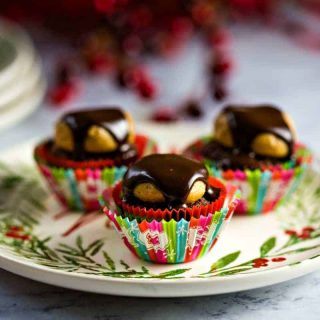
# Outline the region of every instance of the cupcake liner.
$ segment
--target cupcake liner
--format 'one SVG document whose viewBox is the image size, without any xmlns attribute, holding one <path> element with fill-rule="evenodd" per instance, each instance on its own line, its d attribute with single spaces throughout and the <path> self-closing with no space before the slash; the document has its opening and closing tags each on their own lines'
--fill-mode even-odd
<svg viewBox="0 0 320 320">
<path fill-rule="evenodd" d="M 183 218 L 178 221 L 171 219 L 167 221 L 163 219 L 159 221 L 155 220 L 149 221 L 145 219 L 139 220 L 119 215 L 117 211 L 105 207 L 104 211 L 111 221 L 115 229 L 120 235 L 125 244 L 134 255 L 144 260 L 157 263 L 168 264 L 190 262 L 203 256 L 209 252 L 217 241 L 221 232 L 225 226 L 230 220 L 239 200 L 239 192 L 237 188 L 227 184 L 225 200 L 221 209 L 213 212 L 209 212 L 206 216 L 192 217 L 188 221 Z"/>
<path fill-rule="evenodd" d="M 207 216 L 210 212 L 214 212 L 221 209 L 225 200 L 226 196 L 226 190 L 224 184 L 218 180 L 213 178 L 209 178 L 209 183 L 211 187 L 215 187 L 220 189 L 220 194 L 218 199 L 206 205 L 196 206 L 189 208 L 171 209 L 173 210 L 165 209 L 164 210 L 158 209 L 148 208 L 132 205 L 129 204 L 121 200 L 121 195 L 122 185 L 120 181 L 114 188 L 113 193 L 113 198 L 116 205 L 116 209 L 119 215 L 140 221 L 145 219 L 149 221 L 152 220 L 158 220 L 156 221 L 164 220 L 168 221 L 171 219 L 178 221 L 182 219 L 182 218 L 189 221 L 191 217 L 198 218 L 201 216 Z"/>
<path fill-rule="evenodd" d="M 37 147 L 34 156 L 41 173 L 46 180 L 50 189 L 55 195 L 59 202 L 67 209 L 87 212 L 101 209 L 98 198 L 105 189 L 110 189 L 117 182 L 121 179 L 127 170 L 127 166 L 105 166 L 97 167 L 95 161 L 87 162 L 88 167 L 83 167 L 83 163 L 80 167 L 73 167 L 57 166 L 56 163 L 50 163 L 47 158 L 42 157 L 42 154 L 37 152 Z M 156 152 L 157 148 L 156 144 L 150 139 L 144 136 L 137 136 L 135 142 L 137 146 L 139 157 Z M 101 164 L 102 161 L 97 162 Z"/>
<path fill-rule="evenodd" d="M 235 213 L 240 214 L 254 215 L 262 213 L 267 213 L 273 210 L 279 205 L 286 201 L 289 197 L 296 189 L 303 176 L 304 173 L 312 161 L 312 156 L 310 151 L 302 144 L 296 144 L 294 154 L 295 161 L 290 160 L 286 162 L 258 169 L 232 170 L 233 169 L 223 170 L 218 168 L 212 160 L 204 159 L 201 155 L 201 151 L 204 144 L 208 142 L 208 137 L 204 137 L 194 143 L 185 150 L 184 154 L 188 156 L 204 162 L 211 176 L 220 178 L 236 186 L 240 189 L 242 196 Z"/>
</svg>

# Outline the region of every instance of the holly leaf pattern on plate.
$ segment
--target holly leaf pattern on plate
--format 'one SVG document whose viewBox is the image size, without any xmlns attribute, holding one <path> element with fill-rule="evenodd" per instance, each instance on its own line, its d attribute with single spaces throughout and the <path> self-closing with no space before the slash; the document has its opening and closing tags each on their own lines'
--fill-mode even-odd
<svg viewBox="0 0 320 320">
<path fill-rule="evenodd" d="M 212 272 L 225 267 L 235 261 L 239 256 L 241 252 L 240 251 L 236 251 L 223 257 L 219 259 L 211 265 L 211 267 L 210 271 Z"/>
<path fill-rule="evenodd" d="M 106 251 L 103 251 L 103 255 L 107 264 L 108 264 L 109 268 L 114 271 L 115 269 L 115 264 L 113 260 L 111 258 Z"/>
<path fill-rule="evenodd" d="M 190 270 L 190 268 L 180 268 L 182 269 L 177 269 L 168 271 L 166 272 L 161 273 L 156 277 L 163 278 L 167 278 L 174 277 L 178 275 L 182 274 Z"/>
<path fill-rule="evenodd" d="M 271 250 L 275 248 L 276 244 L 276 239 L 275 237 L 271 237 L 262 244 L 260 248 L 260 255 L 261 257 L 265 257 Z"/>
</svg>

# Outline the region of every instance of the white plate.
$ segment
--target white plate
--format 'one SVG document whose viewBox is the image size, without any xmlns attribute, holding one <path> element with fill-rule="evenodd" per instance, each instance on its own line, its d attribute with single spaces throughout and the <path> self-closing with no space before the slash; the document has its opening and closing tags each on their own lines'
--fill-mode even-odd
<svg viewBox="0 0 320 320">
<path fill-rule="evenodd" d="M 32 113 L 40 104 L 43 99 L 45 93 L 46 85 L 45 81 L 39 75 L 38 78 L 32 87 L 22 92 L 22 94 L 15 99 L 0 110 L 0 130 L 4 129 L 13 125 L 17 123 Z"/>
<path fill-rule="evenodd" d="M 35 86 L 39 83 L 41 75 L 41 70 L 39 61 L 33 61 L 32 65 L 26 70 L 21 70 L 21 76 L 17 78 L 14 84 L 7 88 L 7 90 L 3 92 L 0 91 L 0 114 L 5 110 L 15 106 L 15 105 L 21 98 L 34 89 Z"/>
<path fill-rule="evenodd" d="M 2 19 L 0 21 L 0 47 L 1 51 L 0 60 L 0 92 L 2 92 L 11 85 L 12 85 L 23 70 L 28 69 L 33 62 L 35 53 L 33 46 L 29 37 L 21 28 L 6 21 Z"/>
<path fill-rule="evenodd" d="M 8 127 L 16 123 L 24 118 L 32 112 L 38 107 L 44 95 L 45 89 L 45 85 L 44 81 L 41 77 L 41 67 L 29 37 L 21 28 L 2 19 L 0 21 L 0 130 Z"/>
<path fill-rule="evenodd" d="M 61 235 L 82 217 L 75 212 L 60 216 L 58 220 L 53 217 L 61 210 L 51 197 L 44 196 L 42 186 L 37 184 L 38 178 L 31 163 L 32 144 L 16 147 L 1 157 L 13 165 L 12 173 L 5 169 L 1 170 L 0 196 L 4 202 L 0 219 L 0 267 L 29 278 L 58 286 L 100 293 L 134 296 L 157 297 L 176 297 L 215 294 L 245 290 L 270 285 L 298 277 L 320 268 L 320 213 L 318 209 L 320 201 L 320 172 L 318 166 L 307 175 L 302 186 L 295 194 L 288 205 L 282 208 L 276 213 L 252 217 L 234 217 L 210 255 L 195 262 L 177 265 L 155 265 L 138 260 L 124 247 L 117 234 L 106 225 L 107 219 L 102 216 L 76 230 L 68 236 Z M 159 140 L 165 136 L 165 132 L 161 138 L 160 130 L 156 129 Z M 23 159 L 29 166 L 25 167 L 20 163 Z M 18 228 L 23 220 L 23 229 Z M 212 266 L 216 267 L 210 271 Z"/>
</svg>

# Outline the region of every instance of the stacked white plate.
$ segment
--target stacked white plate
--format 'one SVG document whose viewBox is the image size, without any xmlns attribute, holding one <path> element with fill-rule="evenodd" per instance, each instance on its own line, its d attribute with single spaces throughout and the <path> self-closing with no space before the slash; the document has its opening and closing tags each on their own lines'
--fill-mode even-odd
<svg viewBox="0 0 320 320">
<path fill-rule="evenodd" d="M 41 66 L 29 36 L 19 27 L 11 24 L 3 20 L 0 20 L 0 130 L 8 127 L 18 122 L 28 115 L 38 107 L 44 95 L 45 89 L 45 83 L 41 75 Z"/>
</svg>

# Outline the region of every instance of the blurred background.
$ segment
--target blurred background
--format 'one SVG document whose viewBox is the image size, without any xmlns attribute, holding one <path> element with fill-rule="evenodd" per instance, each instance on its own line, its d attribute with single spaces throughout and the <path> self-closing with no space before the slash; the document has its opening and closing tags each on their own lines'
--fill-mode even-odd
<svg viewBox="0 0 320 320">
<path fill-rule="evenodd" d="M 53 123 L 60 114 L 75 108 L 87 108 L 108 105 L 120 106 L 132 112 L 141 132 L 146 128 L 156 131 L 164 127 L 176 134 L 179 127 L 188 128 L 197 135 L 211 130 L 213 117 L 223 105 L 230 103 L 273 103 L 289 112 L 295 120 L 300 138 L 315 148 L 320 148 L 318 123 L 320 102 L 320 0 L 159 0 L 147 1 L 125 0 L 99 0 L 13 1 L 1 0 L 0 8 L 0 148 L 5 148 L 32 138 L 40 138 L 51 133 Z"/>
</svg>

